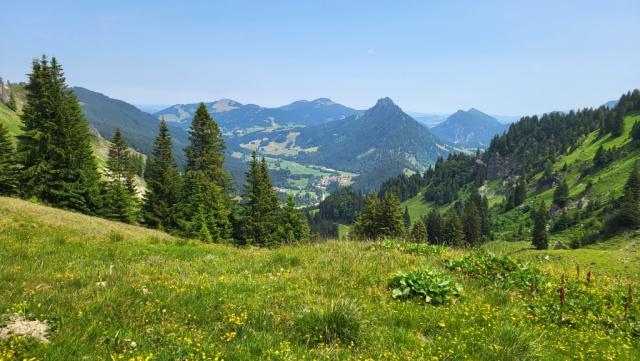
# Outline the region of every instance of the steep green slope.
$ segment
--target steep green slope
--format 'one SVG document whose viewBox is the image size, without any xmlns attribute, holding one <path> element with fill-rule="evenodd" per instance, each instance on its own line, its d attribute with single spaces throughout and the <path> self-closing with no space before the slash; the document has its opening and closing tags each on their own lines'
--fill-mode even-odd
<svg viewBox="0 0 640 361">
<path fill-rule="evenodd" d="M 15 137 L 21 133 L 21 122 L 20 118 L 17 113 L 10 109 L 4 104 L 0 102 L 0 123 L 4 125 L 8 129 L 9 133 Z"/>
<path fill-rule="evenodd" d="M 0 104 L 0 124 L 2 124 L 8 129 L 10 134 L 15 137 L 22 133 L 22 122 L 18 114 L 1 103 Z M 91 134 L 91 142 L 98 165 L 101 170 L 105 168 L 108 155 L 109 141 L 105 140 L 97 130 L 92 129 Z M 142 155 L 135 150 L 131 149 L 132 152 L 137 155 Z M 138 178 L 139 183 L 143 181 Z M 146 156 L 142 157 L 146 159 Z"/>
<path fill-rule="evenodd" d="M 630 304 L 628 322 L 624 317 L 624 299 L 629 284 L 636 285 L 640 278 L 634 263 L 640 262 L 638 249 L 534 251 L 525 243 L 491 242 L 484 247 L 500 254 L 511 254 L 526 259 L 549 283 L 538 283 L 539 291 L 532 294 L 529 286 L 489 280 L 498 274 L 476 277 L 444 267 L 444 261 L 472 255 L 474 251 L 424 248 L 425 253 L 409 252 L 397 242 L 365 243 L 331 241 L 319 244 L 271 249 L 240 248 L 174 239 L 164 233 L 37 205 L 24 201 L 0 197 L 0 265 L 0 330 L 17 319 L 33 322 L 46 320 L 46 344 L 23 338 L 0 339 L 0 357 L 6 359 L 79 360 L 83 359 L 128 360 L 310 360 L 458 360 L 603 359 L 633 360 L 640 356 L 640 344 L 631 336 L 640 312 L 637 303 Z M 395 272 L 407 272 L 424 267 L 437 271 L 463 286 L 462 296 L 449 304 L 436 306 L 419 301 L 393 299 L 388 283 Z M 561 275 L 569 272 L 567 302 L 561 317 L 558 311 L 557 291 Z M 586 272 L 593 271 L 592 279 L 586 287 Z M 576 263 L 583 268 L 578 278 L 575 271 Z"/>
<path fill-rule="evenodd" d="M 602 220 L 607 217 L 606 205 L 621 196 L 625 182 L 635 163 L 640 161 L 640 148 L 632 144 L 630 134 L 633 124 L 640 120 L 640 114 L 633 114 L 624 118 L 625 130 L 623 136 L 615 137 L 609 134 L 601 135 L 601 130 L 592 131 L 574 147 L 556 158 L 552 166 L 557 173 L 557 179 L 565 179 L 569 185 L 571 201 L 566 211 L 568 215 L 573 216 L 580 212 L 581 218 L 577 224 L 564 231 L 552 231 L 550 237 L 552 246 L 561 247 L 566 246 L 602 229 Z M 480 189 L 481 194 L 487 196 L 493 215 L 493 233 L 496 238 L 506 240 L 529 239 L 530 210 L 539 200 L 544 200 L 548 206 L 552 204 L 554 187 L 535 188 L 544 173 L 540 172 L 531 176 L 527 197 L 523 204 L 507 212 L 502 211 L 505 200 L 505 177 L 486 182 Z M 453 203 L 440 206 L 424 201 L 424 194 L 421 192 L 401 204 L 408 207 L 412 220 L 415 221 L 429 212 L 433 207 L 445 213 Z M 591 169 L 596 151 L 601 145 L 605 150 L 618 149 L 622 155 L 601 169 Z M 635 240 L 635 233 L 629 233 L 618 238 Z M 559 213 L 554 211 L 550 226 L 558 219 Z M 590 212 L 585 211 L 589 203 L 594 203 L 594 210 Z"/>
</svg>

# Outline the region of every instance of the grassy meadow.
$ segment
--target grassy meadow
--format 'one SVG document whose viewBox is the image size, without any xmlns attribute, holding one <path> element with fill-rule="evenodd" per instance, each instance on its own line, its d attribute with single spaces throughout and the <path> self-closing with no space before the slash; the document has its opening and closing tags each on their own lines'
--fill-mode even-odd
<svg viewBox="0 0 640 361">
<path fill-rule="evenodd" d="M 275 249 L 241 248 L 176 239 L 160 232 L 63 211 L 11 198 L 0 198 L 0 329 L 15 317 L 48 322 L 47 344 L 25 337 L 0 338 L 0 360 L 254 360 L 570 360 L 640 360 L 640 310 L 637 289 L 640 273 L 640 250 L 635 235 L 590 249 L 533 251 L 526 242 L 493 242 L 484 246 L 488 251 L 511 258 L 491 258 L 475 250 L 458 250 L 439 247 L 406 245 L 400 242 L 363 243 L 336 241 Z M 398 271 L 410 276 L 423 269 L 431 270 L 444 280 L 432 289 L 458 284 L 463 290 L 440 304 L 418 297 L 394 298 L 388 285 Z M 515 259 L 523 259 L 515 272 L 509 265 Z M 560 307 L 559 288 L 565 289 L 566 298 Z M 487 259 L 493 260 L 489 268 L 477 268 Z M 628 299 L 629 286 L 635 294 L 631 303 Z"/>
</svg>

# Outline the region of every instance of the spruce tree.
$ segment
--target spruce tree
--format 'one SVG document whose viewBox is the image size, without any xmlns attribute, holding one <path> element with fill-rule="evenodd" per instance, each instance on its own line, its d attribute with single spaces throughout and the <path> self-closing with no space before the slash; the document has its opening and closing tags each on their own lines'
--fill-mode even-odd
<svg viewBox="0 0 640 361">
<path fill-rule="evenodd" d="M 15 150 L 10 135 L 4 125 L 0 123 L 0 195 L 12 195 L 16 193 L 17 183 L 17 166 L 15 158 Z"/>
<path fill-rule="evenodd" d="M 465 242 L 465 235 L 461 221 L 460 217 L 456 211 L 452 211 L 447 215 L 446 220 L 444 224 L 443 231 L 443 237 L 445 241 L 445 244 L 456 247 L 463 246 Z"/>
<path fill-rule="evenodd" d="M 526 184 L 525 177 L 521 176 L 518 180 L 517 184 L 515 188 L 514 197 L 514 206 L 517 206 L 523 203 L 526 198 Z"/>
<path fill-rule="evenodd" d="M 285 205 L 282 211 L 282 221 L 281 219 L 285 243 L 289 244 L 308 241 L 309 236 L 309 228 L 305 217 L 301 216 L 295 207 L 294 197 L 290 194 L 289 194 Z"/>
<path fill-rule="evenodd" d="M 553 203 L 557 205 L 558 207 L 563 208 L 568 204 L 569 200 L 569 189 L 565 179 L 563 179 L 554 191 L 553 198 Z"/>
<path fill-rule="evenodd" d="M 548 236 L 546 227 L 547 225 L 547 209 L 544 201 L 540 201 L 537 210 L 534 210 L 532 216 L 533 220 L 532 237 L 532 243 L 535 248 L 539 250 L 548 249 Z"/>
<path fill-rule="evenodd" d="M 110 145 L 107 163 L 107 173 L 108 179 L 105 189 L 105 194 L 103 208 L 102 212 L 105 217 L 123 222 L 132 223 L 136 222 L 138 217 L 138 201 L 136 197 L 136 193 L 133 174 L 130 167 L 131 161 L 130 154 L 126 143 L 119 129 L 116 129 Z"/>
<path fill-rule="evenodd" d="M 8 101 L 6 105 L 7 105 L 7 107 L 14 111 L 17 111 L 17 103 L 14 94 L 12 90 L 10 90 L 9 100 Z"/>
<path fill-rule="evenodd" d="M 633 140 L 637 142 L 638 141 L 640 140 L 640 121 L 636 121 L 633 126 L 631 132 L 631 136 Z"/>
<path fill-rule="evenodd" d="M 607 223 L 607 230 L 610 234 L 620 229 L 634 229 L 640 227 L 640 177 L 638 171 L 638 164 L 635 164 L 625 184 L 623 197 L 619 208 L 612 218 Z"/>
<path fill-rule="evenodd" d="M 135 197 L 124 183 L 119 179 L 112 179 L 105 184 L 105 194 L 103 203 L 103 207 L 101 212 L 104 217 L 115 220 L 128 223 L 135 223 L 137 220 L 137 203 Z"/>
<path fill-rule="evenodd" d="M 119 181 L 125 185 L 132 194 L 136 192 L 135 185 L 135 174 L 132 168 L 132 157 L 127 144 L 121 133 L 120 129 L 118 127 L 115 131 L 109 148 L 107 164 L 107 172 L 110 179 Z"/>
<path fill-rule="evenodd" d="M 464 238 L 469 245 L 475 245 L 479 244 L 482 234 L 482 221 L 479 213 L 477 208 L 473 202 L 467 202 L 464 210 L 462 223 L 463 225 Z"/>
<path fill-rule="evenodd" d="M 408 229 L 411 225 L 411 219 L 408 208 L 409 207 L 405 206 L 403 216 L 403 220 L 405 228 Z"/>
<path fill-rule="evenodd" d="M 426 223 L 428 238 L 428 242 L 432 244 L 444 244 L 445 241 L 443 236 L 444 224 L 443 220 L 440 214 L 437 210 L 433 209 L 427 217 Z"/>
<path fill-rule="evenodd" d="M 378 221 L 381 217 L 381 203 L 376 194 L 372 192 L 368 197 L 366 205 L 363 211 L 359 213 L 351 229 L 351 234 L 353 234 L 355 238 L 365 240 L 374 240 L 380 237 Z"/>
<path fill-rule="evenodd" d="M 153 150 L 147 162 L 144 176 L 147 186 L 145 195 L 144 214 L 144 223 L 150 226 L 161 228 L 167 230 L 175 230 L 179 225 L 179 210 L 178 203 L 180 199 L 180 194 L 182 186 L 182 181 L 177 164 L 172 152 L 172 140 L 166 123 L 163 119 L 160 124 L 159 134 L 155 140 Z"/>
<path fill-rule="evenodd" d="M 200 103 L 193 118 L 189 134 L 190 144 L 185 150 L 187 161 L 185 169 L 182 202 L 182 209 L 185 219 L 182 226 L 187 236 L 195 237 L 205 241 L 224 242 L 230 240 L 231 234 L 230 216 L 232 204 L 229 194 L 231 187 L 230 177 L 223 167 L 225 146 L 220 130 L 209 114 L 204 104 Z"/>
<path fill-rule="evenodd" d="M 67 87 L 61 66 L 54 57 L 50 62 L 43 56 L 41 60 L 34 60 L 27 88 L 27 101 L 23 109 L 22 119 L 24 126 L 24 133 L 18 137 L 18 156 L 23 169 L 20 175 L 20 190 L 24 197 L 35 197 L 44 202 L 56 206 L 91 213 L 100 209 L 100 197 L 99 176 L 91 144 L 88 124 L 82 113 L 77 99 Z"/>
<path fill-rule="evenodd" d="M 410 240 L 413 242 L 420 243 L 426 243 L 428 235 L 427 234 L 427 229 L 423 220 L 417 220 L 419 221 L 415 222 L 411 230 L 410 236 Z"/>
<path fill-rule="evenodd" d="M 602 145 L 597 149 L 597 150 L 594 156 L 593 161 L 594 165 L 596 168 L 600 168 L 605 166 L 608 164 L 609 160 L 608 154 L 606 150 L 604 149 Z"/>
<path fill-rule="evenodd" d="M 276 192 L 274 190 L 269 176 L 267 164 L 265 159 L 258 161 L 255 150 L 249 165 L 249 169 L 245 176 L 245 184 L 243 198 L 245 201 L 245 214 L 243 218 L 243 226 L 244 242 L 250 244 L 262 246 L 272 246 L 278 244 L 287 235 L 283 235 L 284 230 L 279 223 L 280 210 Z"/>
<path fill-rule="evenodd" d="M 378 221 L 378 237 L 402 237 L 405 229 L 403 218 L 403 213 L 399 199 L 395 192 L 386 192 L 381 201 L 381 207 L 380 217 Z"/>
</svg>

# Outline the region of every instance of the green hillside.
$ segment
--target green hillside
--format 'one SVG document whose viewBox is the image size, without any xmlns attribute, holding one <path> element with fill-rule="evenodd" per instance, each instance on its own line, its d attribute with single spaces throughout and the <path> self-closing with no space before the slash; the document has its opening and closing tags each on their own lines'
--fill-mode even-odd
<svg viewBox="0 0 640 361">
<path fill-rule="evenodd" d="M 483 247 L 497 253 L 516 256 L 530 263 L 529 270 L 540 269 L 538 291 L 531 294 L 530 285 L 500 281 L 506 274 L 490 282 L 496 274 L 477 276 L 446 268 L 444 261 L 472 255 L 486 257 L 474 252 L 426 246 L 409 248 L 391 241 L 379 243 L 333 242 L 275 249 L 240 248 L 174 239 L 164 233 L 54 209 L 11 198 L 0 198 L 0 265 L 0 333 L 18 319 L 44 326 L 45 344 L 29 338 L 0 339 L 0 359 L 67 360 L 71 359 L 134 360 L 313 360 L 463 360 L 519 360 L 550 359 L 631 360 L 640 358 L 640 344 L 637 337 L 640 308 L 635 300 L 624 317 L 626 286 L 640 282 L 640 250 L 637 243 L 611 242 L 606 250 L 597 249 L 533 251 L 523 242 L 490 242 Z M 463 286 L 461 297 L 439 306 L 415 300 L 394 300 L 388 287 L 392 275 L 425 267 L 438 272 Z M 567 274 L 567 303 L 562 314 L 558 313 L 557 289 L 562 274 Z M 513 273 L 526 280 L 529 271 Z M 589 284 L 584 280 L 588 271 L 593 272 Z"/>
<path fill-rule="evenodd" d="M 4 104 L 0 102 L 0 124 L 3 124 L 9 131 L 9 133 L 15 137 L 22 132 L 22 122 L 19 115 L 14 111 L 10 109 Z M 110 142 L 102 137 L 97 131 L 91 133 L 91 142 L 99 169 L 105 169 L 107 160 Z M 138 184 L 143 185 L 142 179 L 138 176 L 137 179 Z M 141 154 L 130 148 L 133 153 L 137 155 Z"/>
<path fill-rule="evenodd" d="M 640 114 L 632 114 L 624 118 L 624 135 L 617 137 L 607 134 L 601 136 L 602 129 L 591 132 L 574 147 L 556 158 L 551 167 L 568 183 L 572 202 L 566 210 L 570 214 L 576 210 L 578 201 L 582 200 L 585 204 L 596 201 L 600 207 L 620 197 L 622 193 L 624 184 L 635 163 L 640 159 L 640 149 L 633 144 L 630 134 L 634 123 L 640 120 Z M 488 198 L 493 217 L 493 232 L 495 237 L 502 240 L 529 239 L 530 215 L 528 211 L 533 205 L 543 199 L 547 205 L 552 204 L 554 187 L 538 190 L 530 185 L 526 200 L 522 205 L 507 212 L 502 212 L 505 200 L 503 179 L 487 181 L 480 189 L 480 193 Z M 559 246 L 569 246 L 574 239 L 583 237 L 584 233 L 602 226 L 596 216 L 601 214 L 596 211 L 593 215 L 581 220 L 579 225 L 564 231 L 551 233 L 552 246 L 557 242 Z M 451 207 L 452 203 L 439 206 L 424 200 L 424 191 L 403 202 L 402 207 L 407 206 L 413 223 L 425 216 L 434 207 L 444 213 Z M 601 145 L 605 150 L 619 149 L 622 155 L 601 169 L 585 172 L 592 164 L 596 152 Z M 542 178 L 543 171 L 530 176 L 530 183 L 534 184 Z M 592 187 L 585 194 L 585 189 L 590 183 Z M 458 197 L 464 198 L 464 191 L 461 191 Z"/>
<path fill-rule="evenodd" d="M 9 133 L 15 137 L 21 133 L 21 122 L 20 118 L 17 113 L 7 107 L 4 103 L 0 102 L 0 123 L 4 125 L 8 129 Z"/>
</svg>

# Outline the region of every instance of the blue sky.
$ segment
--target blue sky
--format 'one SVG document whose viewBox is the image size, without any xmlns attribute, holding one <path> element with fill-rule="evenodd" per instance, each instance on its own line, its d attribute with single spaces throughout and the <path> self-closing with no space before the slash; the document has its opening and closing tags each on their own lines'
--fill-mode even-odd
<svg viewBox="0 0 640 361">
<path fill-rule="evenodd" d="M 170 104 L 227 98 L 272 107 L 296 100 L 326 97 L 356 108 L 368 108 L 380 97 L 389 96 L 407 111 L 450 113 L 460 108 L 475 107 L 492 114 L 519 115 L 600 104 L 640 85 L 640 1 L 303 1 L 35 1 L 6 1 L 2 6 L 3 34 L 0 38 L 0 76 L 15 81 L 25 80 L 32 59 L 42 54 L 55 55 L 64 66 L 69 84 L 83 86 L 135 104 Z"/>
</svg>

